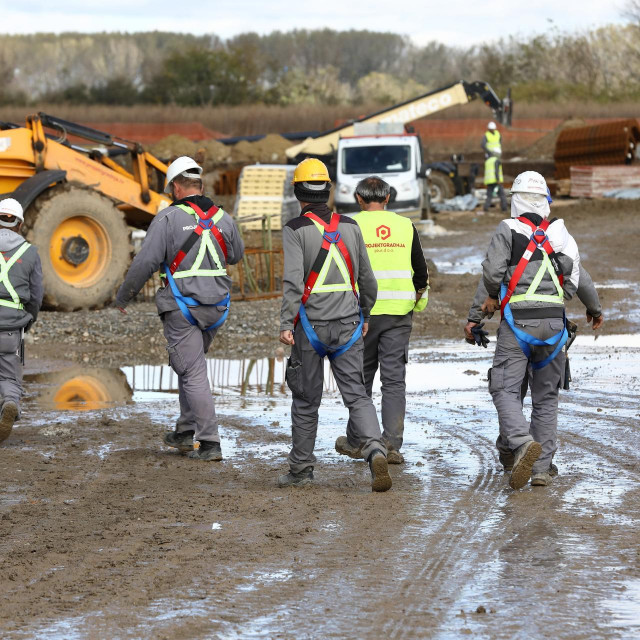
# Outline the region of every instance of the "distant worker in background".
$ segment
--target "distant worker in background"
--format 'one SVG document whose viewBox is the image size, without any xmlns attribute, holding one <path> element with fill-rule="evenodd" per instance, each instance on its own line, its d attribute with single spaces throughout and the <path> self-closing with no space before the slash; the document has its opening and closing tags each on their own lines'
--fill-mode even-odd
<svg viewBox="0 0 640 640">
<path fill-rule="evenodd" d="M 565 367 L 565 353 L 563 348 L 568 338 L 564 302 L 578 292 L 581 273 L 578 246 L 561 219 L 550 219 L 549 197 L 546 182 L 539 173 L 528 171 L 518 175 L 512 186 L 511 219 L 503 220 L 492 237 L 483 264 L 483 283 L 487 296 L 481 307 L 481 314 L 490 315 L 500 309 L 502 317 L 492 367 L 489 372 L 489 390 L 498 413 L 500 436 L 497 444 L 504 469 L 511 467 L 510 486 L 515 489 L 523 488 L 530 479 L 533 486 L 547 486 L 556 471 L 551 463 L 557 447 L 557 425 L 558 395 Z M 581 299 L 587 308 L 587 320 L 597 330 L 604 322 L 597 293 L 592 283 L 587 282 L 581 289 Z M 532 402 L 531 423 L 527 422 L 523 414 L 522 403 L 527 375 L 531 390 Z M 465 328 L 466 339 L 471 342 L 476 313 Z"/>
<path fill-rule="evenodd" d="M 481 145 L 485 153 L 484 176 L 484 183 L 487 187 L 485 204 L 483 208 L 486 213 L 489 210 L 495 190 L 497 189 L 500 200 L 502 212 L 506 212 L 508 208 L 503 186 L 503 173 L 501 159 L 502 154 L 501 135 L 497 129 L 496 122 L 489 122 Z"/>
<path fill-rule="evenodd" d="M 392 483 L 375 408 L 365 389 L 363 378 L 363 337 L 367 334 L 370 312 L 376 300 L 377 288 L 359 225 L 352 219 L 332 212 L 328 206 L 331 184 L 326 166 L 317 159 L 309 158 L 299 163 L 294 172 L 294 193 L 301 205 L 301 215 L 287 223 L 283 230 L 284 268 L 280 332 L 280 342 L 292 347 L 285 378 L 292 393 L 292 448 L 289 455 L 289 473 L 278 478 L 279 487 L 302 486 L 312 483 L 315 461 L 314 450 L 318 424 L 318 411 L 322 400 L 324 380 L 324 357 L 328 357 L 333 374 L 349 414 L 353 441 L 370 465 L 372 491 L 383 492 L 391 488 Z"/>
<path fill-rule="evenodd" d="M 222 455 L 215 408 L 207 371 L 205 356 L 217 331 L 226 319 L 229 311 L 231 281 L 225 266 L 241 261 L 244 251 L 244 245 L 233 219 L 203 194 L 202 169 L 191 157 L 181 156 L 168 166 L 165 191 L 173 196 L 172 204 L 158 213 L 152 221 L 140 251 L 134 260 L 116 297 L 116 306 L 124 312 L 126 306 L 159 268 L 165 285 L 156 292 L 157 309 L 163 324 L 170 364 L 178 376 L 180 412 L 174 431 L 167 432 L 164 437 L 165 444 L 188 454 L 190 458 L 208 461 L 221 461 Z M 194 439 L 200 443 L 194 451 Z"/>
<path fill-rule="evenodd" d="M 354 218 L 361 230 L 378 288 L 377 300 L 372 310 L 368 331 L 364 339 L 364 377 L 367 394 L 371 397 L 374 378 L 379 366 L 382 391 L 382 409 L 383 441 L 387 448 L 387 460 L 389 464 L 400 464 L 405 461 L 400 451 L 402 446 L 406 405 L 406 368 L 413 313 L 425 309 L 428 299 L 428 269 L 417 230 L 409 219 L 385 210 L 390 198 L 391 186 L 376 175 L 359 181 L 355 194 L 361 210 Z M 334 446 L 339 453 L 355 458 L 362 458 L 362 452 L 353 429 L 353 424 L 349 420 L 346 436 L 339 436 Z"/>
<path fill-rule="evenodd" d="M 22 382 L 24 358 L 24 346 L 23 337 L 36 320 L 43 300 L 42 268 L 38 251 L 19 234 L 24 220 L 23 209 L 20 203 L 11 197 L 0 201 L 0 400 L 2 404 L 0 412 L 0 443 L 9 437 L 15 421 L 20 415 L 20 403 L 23 392 Z"/>
</svg>

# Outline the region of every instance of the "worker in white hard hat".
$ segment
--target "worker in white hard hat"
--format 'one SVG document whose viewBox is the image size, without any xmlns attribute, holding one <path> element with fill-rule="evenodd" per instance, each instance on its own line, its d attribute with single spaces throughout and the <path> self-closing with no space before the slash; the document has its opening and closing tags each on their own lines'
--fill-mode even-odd
<svg viewBox="0 0 640 640">
<path fill-rule="evenodd" d="M 37 249 L 25 240 L 20 232 L 24 220 L 23 207 L 18 201 L 10 197 L 0 201 L 0 403 L 0 443 L 9 437 L 15 421 L 20 415 L 20 402 L 23 394 L 22 379 L 24 359 L 24 333 L 29 330 L 37 318 L 43 299 L 43 285 L 41 264 Z"/>
<path fill-rule="evenodd" d="M 551 464 L 557 447 L 557 414 L 559 389 L 562 385 L 566 353 L 564 349 L 568 336 L 564 302 L 576 294 L 581 281 L 580 258 L 576 242 L 568 232 L 562 219 L 550 218 L 550 197 L 544 176 L 528 170 L 517 177 L 512 186 L 511 218 L 501 222 L 491 240 L 483 264 L 483 283 L 487 296 L 481 307 L 481 312 L 488 316 L 500 309 L 501 320 L 492 367 L 489 372 L 489 390 L 498 413 L 500 436 L 498 446 L 504 468 L 511 468 L 510 486 L 518 490 L 529 482 L 536 487 L 549 485 L 556 466 Z M 587 309 L 587 320 L 597 330 L 604 323 L 597 292 L 591 282 L 581 286 L 581 298 Z M 532 399 L 531 422 L 527 422 L 522 411 L 522 388 L 528 372 Z M 475 323 L 470 322 L 465 329 L 466 339 L 471 340 Z"/>
<path fill-rule="evenodd" d="M 484 211 L 488 211 L 491 205 L 493 196 L 497 189 L 502 211 L 506 212 L 508 206 L 503 185 L 504 180 L 501 157 L 502 155 L 502 148 L 501 135 L 495 122 L 489 122 L 481 144 L 485 154 L 484 175 L 484 183 L 486 187 L 486 197 L 484 205 Z"/>
<path fill-rule="evenodd" d="M 203 194 L 202 169 L 192 158 L 183 156 L 171 163 L 167 171 L 165 191 L 173 197 L 172 204 L 158 213 L 152 221 L 140 251 L 134 260 L 116 297 L 116 306 L 124 312 L 126 306 L 138 293 L 154 272 L 160 270 L 164 285 L 156 294 L 157 309 L 163 323 L 170 365 L 178 376 L 180 413 L 174 430 L 165 433 L 163 440 L 166 445 L 188 453 L 190 458 L 208 461 L 222 460 L 222 454 L 215 408 L 208 377 L 205 357 L 216 333 L 226 319 L 229 311 L 231 282 L 226 267 L 240 261 L 244 252 L 244 245 L 233 219 Z M 194 438 L 200 445 L 194 449 Z"/>
</svg>

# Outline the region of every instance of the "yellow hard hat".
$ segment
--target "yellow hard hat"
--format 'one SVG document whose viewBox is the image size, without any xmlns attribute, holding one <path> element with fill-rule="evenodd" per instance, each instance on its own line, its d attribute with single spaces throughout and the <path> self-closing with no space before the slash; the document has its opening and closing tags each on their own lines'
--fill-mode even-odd
<svg viewBox="0 0 640 640">
<path fill-rule="evenodd" d="M 327 167 L 323 162 L 315 158 L 307 158 L 298 164 L 294 172 L 293 183 L 304 182 L 310 182 L 319 181 L 330 182 L 330 179 Z"/>
</svg>

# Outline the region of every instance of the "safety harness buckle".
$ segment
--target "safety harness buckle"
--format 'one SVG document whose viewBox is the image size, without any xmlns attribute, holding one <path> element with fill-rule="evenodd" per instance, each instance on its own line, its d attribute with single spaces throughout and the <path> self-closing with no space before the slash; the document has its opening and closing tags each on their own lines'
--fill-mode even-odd
<svg viewBox="0 0 640 640">
<path fill-rule="evenodd" d="M 537 228 L 533 233 L 530 239 L 536 244 L 539 249 L 546 243 L 548 239 L 546 234 L 544 230 Z"/>
<path fill-rule="evenodd" d="M 328 231 L 324 231 L 323 238 L 324 240 L 331 244 L 337 244 L 341 240 L 341 236 L 340 232 L 336 230 L 332 232 Z"/>
</svg>

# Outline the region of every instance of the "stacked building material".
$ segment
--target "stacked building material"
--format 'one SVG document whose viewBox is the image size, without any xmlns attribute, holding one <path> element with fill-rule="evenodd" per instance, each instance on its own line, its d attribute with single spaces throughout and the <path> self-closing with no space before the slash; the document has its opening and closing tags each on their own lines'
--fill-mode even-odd
<svg viewBox="0 0 640 640">
<path fill-rule="evenodd" d="M 619 165 L 630 164 L 638 160 L 637 152 L 640 141 L 640 128 L 636 119 L 629 119 L 600 124 L 591 126 L 567 129 L 561 132 L 557 139 L 554 157 L 556 169 L 555 179 L 564 179 L 569 178 L 572 166 L 599 165 Z"/>
<path fill-rule="evenodd" d="M 636 188 L 640 186 L 640 163 L 634 166 L 572 166 L 570 171 L 571 181 L 570 197 L 602 197 L 604 193 L 618 189 Z"/>
</svg>

